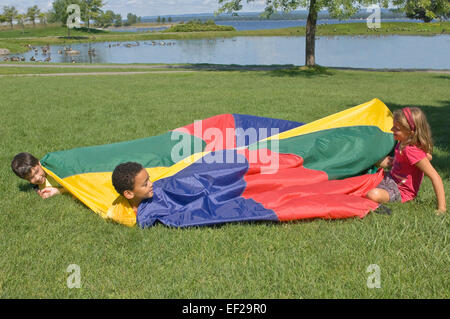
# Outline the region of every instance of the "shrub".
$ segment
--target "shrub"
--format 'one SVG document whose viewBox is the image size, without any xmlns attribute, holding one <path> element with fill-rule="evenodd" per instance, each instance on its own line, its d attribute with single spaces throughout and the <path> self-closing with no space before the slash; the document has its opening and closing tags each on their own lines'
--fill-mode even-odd
<svg viewBox="0 0 450 319">
<path fill-rule="evenodd" d="M 211 19 L 204 22 L 198 19 L 194 19 L 185 23 L 181 23 L 177 24 L 166 30 L 163 32 L 191 32 L 214 31 L 236 31 L 234 27 L 230 26 L 215 25 L 215 21 Z"/>
</svg>

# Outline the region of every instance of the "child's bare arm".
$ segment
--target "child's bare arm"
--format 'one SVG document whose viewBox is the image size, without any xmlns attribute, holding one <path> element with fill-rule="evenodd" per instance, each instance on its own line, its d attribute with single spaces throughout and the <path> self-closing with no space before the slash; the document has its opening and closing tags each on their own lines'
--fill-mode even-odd
<svg viewBox="0 0 450 319">
<path fill-rule="evenodd" d="M 445 193 L 443 183 L 441 178 L 428 159 L 429 158 L 425 158 L 414 164 L 423 171 L 425 175 L 429 177 L 432 183 L 436 196 L 438 207 L 438 213 L 442 213 L 446 211 L 446 204 Z"/>
<path fill-rule="evenodd" d="M 386 169 L 391 167 L 392 166 L 393 158 L 388 156 L 383 159 L 382 159 L 376 163 L 376 166 L 379 167 L 384 168 Z"/>
</svg>

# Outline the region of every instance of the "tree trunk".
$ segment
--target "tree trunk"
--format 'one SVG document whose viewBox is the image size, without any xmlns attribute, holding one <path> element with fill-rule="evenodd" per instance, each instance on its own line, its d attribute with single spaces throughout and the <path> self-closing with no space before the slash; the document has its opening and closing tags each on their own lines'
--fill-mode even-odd
<svg viewBox="0 0 450 319">
<path fill-rule="evenodd" d="M 306 39 L 305 62 L 305 66 L 315 66 L 315 37 L 317 18 L 318 14 L 316 6 L 316 0 L 310 0 L 310 4 L 306 27 Z"/>
</svg>

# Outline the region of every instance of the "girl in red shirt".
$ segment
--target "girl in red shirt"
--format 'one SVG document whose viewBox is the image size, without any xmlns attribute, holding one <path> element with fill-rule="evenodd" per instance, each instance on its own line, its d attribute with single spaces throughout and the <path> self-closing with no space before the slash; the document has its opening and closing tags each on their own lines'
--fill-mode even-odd
<svg viewBox="0 0 450 319">
<path fill-rule="evenodd" d="M 407 107 L 400 110 L 396 110 L 393 115 L 394 119 L 392 130 L 393 131 L 394 139 L 398 141 L 395 151 L 394 157 L 388 157 L 380 162 L 380 166 L 384 168 L 392 167 L 391 171 L 385 174 L 383 181 L 375 188 L 369 191 L 366 196 L 370 199 L 380 203 L 399 201 L 404 202 L 414 199 L 417 195 L 424 175 L 428 176 L 432 183 L 437 199 L 438 213 L 444 213 L 446 210 L 446 201 L 443 183 L 441 178 L 430 162 L 433 145 L 431 138 L 431 131 L 424 113 L 418 108 L 411 108 Z"/>
</svg>

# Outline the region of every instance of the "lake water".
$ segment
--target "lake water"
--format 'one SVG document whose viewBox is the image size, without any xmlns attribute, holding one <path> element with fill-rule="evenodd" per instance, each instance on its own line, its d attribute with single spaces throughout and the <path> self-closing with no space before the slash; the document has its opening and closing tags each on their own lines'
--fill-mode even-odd
<svg viewBox="0 0 450 319">
<path fill-rule="evenodd" d="M 255 65 L 287 64 L 298 65 L 304 65 L 305 55 L 305 36 L 278 36 L 274 37 L 244 37 L 204 39 L 150 41 L 130 42 L 112 42 L 73 44 L 72 49 L 80 51 L 80 55 L 70 56 L 64 54 L 57 54 L 58 50 L 63 50 L 62 46 L 51 46 L 51 62 L 69 62 L 73 60 L 79 63 L 192 63 Z M 316 63 L 324 66 L 366 68 L 399 68 L 450 69 L 450 35 L 420 36 L 392 35 L 388 36 L 321 36 L 316 39 Z M 47 58 L 40 52 L 36 55 L 34 51 L 30 51 L 23 55 L 28 62 L 33 55 L 37 61 Z M 87 54 L 89 49 L 95 49 L 95 56 Z"/>
</svg>

